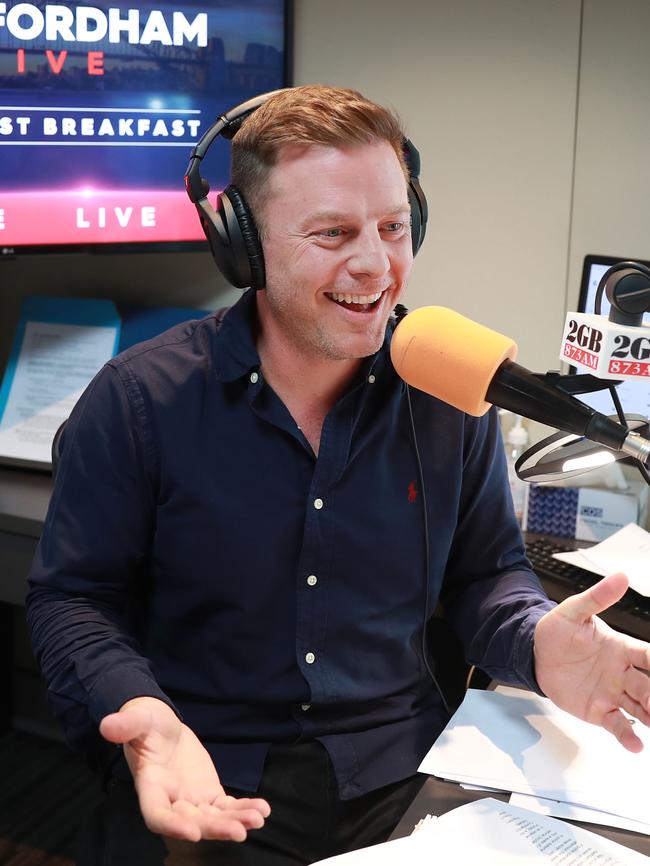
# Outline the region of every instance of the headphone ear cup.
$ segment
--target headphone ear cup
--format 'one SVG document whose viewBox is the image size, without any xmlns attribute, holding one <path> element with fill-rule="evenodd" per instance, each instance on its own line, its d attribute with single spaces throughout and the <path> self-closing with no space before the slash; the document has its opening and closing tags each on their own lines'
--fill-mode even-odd
<svg viewBox="0 0 650 866">
<path fill-rule="evenodd" d="M 428 214 L 428 206 L 426 198 L 419 181 L 420 167 L 420 156 L 416 147 L 407 137 L 402 140 L 402 150 L 409 173 L 408 195 L 411 212 L 411 234 L 413 255 L 416 255 L 425 237 Z"/>
<path fill-rule="evenodd" d="M 231 255 L 231 266 L 233 279 L 226 275 L 234 285 L 241 288 L 249 286 L 256 290 L 265 287 L 265 269 L 263 251 L 257 227 L 252 214 L 243 196 L 235 186 L 229 185 L 219 196 L 218 210 L 222 215 L 230 241 Z"/>
<path fill-rule="evenodd" d="M 221 210 L 215 211 L 210 205 L 207 198 L 195 202 L 195 206 L 213 258 L 219 269 L 230 282 L 233 274 L 231 262 L 232 257 L 231 253 L 230 242 Z"/>
<path fill-rule="evenodd" d="M 418 192 L 423 192 L 417 183 L 417 189 L 412 178 L 408 187 L 408 193 L 411 215 L 411 234 L 413 255 L 416 255 L 423 241 L 426 228 L 426 210 L 423 215 L 422 200 Z"/>
</svg>

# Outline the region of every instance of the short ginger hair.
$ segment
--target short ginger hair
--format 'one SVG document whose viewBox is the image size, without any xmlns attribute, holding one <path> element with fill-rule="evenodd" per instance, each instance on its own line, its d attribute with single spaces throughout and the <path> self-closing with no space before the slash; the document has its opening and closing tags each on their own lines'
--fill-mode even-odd
<svg viewBox="0 0 650 866">
<path fill-rule="evenodd" d="M 245 119 L 232 141 L 231 162 L 231 182 L 238 189 L 254 215 L 258 229 L 262 235 L 261 217 L 270 171 L 277 162 L 282 149 L 295 145 L 349 147 L 382 142 L 390 144 L 395 152 L 407 180 L 409 176 L 403 149 L 404 133 L 399 118 L 391 111 L 367 99 L 356 90 L 320 85 L 306 85 L 278 91 Z"/>
</svg>

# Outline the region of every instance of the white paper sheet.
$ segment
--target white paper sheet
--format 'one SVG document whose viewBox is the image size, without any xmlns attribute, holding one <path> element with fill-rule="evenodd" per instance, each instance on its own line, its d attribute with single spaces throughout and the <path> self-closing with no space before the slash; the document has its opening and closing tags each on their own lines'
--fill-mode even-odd
<svg viewBox="0 0 650 866">
<path fill-rule="evenodd" d="M 424 866 L 436 866 L 446 863 L 456 866 L 524 866 L 560 864 L 564 866 L 648 866 L 650 858 L 583 829 L 490 798 L 486 798 L 457 808 L 432 821 L 425 822 L 417 832 L 408 837 L 324 860 L 311 866 Z"/>
<path fill-rule="evenodd" d="M 541 814 L 565 820 L 569 820 L 615 827 L 650 836 L 650 824 L 595 810 L 569 803 L 517 793 L 512 793 L 509 802 L 513 805 Z"/>
<path fill-rule="evenodd" d="M 421 862 L 437 863 L 435 846 L 441 838 L 454 839 L 460 851 L 464 854 L 465 838 L 471 841 L 472 846 L 480 849 L 479 859 L 474 861 L 482 866 L 508 866 L 518 864 L 564 864 L 568 866 L 611 866 L 615 864 L 649 864 L 649 858 L 586 830 L 490 798 L 486 798 L 457 808 L 439 817 L 430 830 L 426 826 L 420 835 L 425 839 L 430 832 L 433 844 L 430 860 Z M 454 864 L 473 862 L 464 856 L 459 860 L 453 859 Z"/>
<path fill-rule="evenodd" d="M 513 694 L 469 689 L 460 707 L 420 765 L 419 770 L 442 778 L 570 802 L 644 822 L 650 821 L 650 800 L 647 787 L 650 776 L 650 731 L 639 724 L 638 733 L 646 747 L 643 752 L 634 754 L 624 750 L 612 736 L 601 728 L 584 722 L 557 708 L 548 700 L 522 690 L 510 690 Z"/>
<path fill-rule="evenodd" d="M 555 558 L 587 569 L 602 576 L 618 571 L 624 572 L 628 576 L 631 588 L 643 596 L 650 597 L 650 533 L 634 523 L 630 523 L 598 544 L 588 548 L 582 548 L 577 551 L 554 554 Z"/>
<path fill-rule="evenodd" d="M 11 387 L 7 394 L 0 425 L 0 455 L 8 458 L 49 464 L 52 439 L 57 429 L 67 417 L 84 389 L 103 364 L 113 356 L 119 327 L 30 321 L 25 324 L 22 343 L 11 372 Z"/>
</svg>

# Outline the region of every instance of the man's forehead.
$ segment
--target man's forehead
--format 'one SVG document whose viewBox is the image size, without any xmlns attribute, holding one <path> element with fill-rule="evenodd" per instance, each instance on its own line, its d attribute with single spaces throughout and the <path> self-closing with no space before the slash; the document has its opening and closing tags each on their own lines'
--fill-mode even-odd
<svg viewBox="0 0 650 866">
<path fill-rule="evenodd" d="M 386 167 L 395 168 L 401 172 L 401 167 L 398 157 L 390 143 L 383 140 L 342 145 L 335 144 L 329 145 L 314 143 L 284 145 L 278 152 L 275 164 L 271 170 L 271 176 L 281 177 L 285 172 L 313 171 L 313 165 L 320 165 L 324 171 L 344 167 L 348 164 L 367 163 L 369 159 L 375 161 L 383 161 Z"/>
<path fill-rule="evenodd" d="M 290 197 L 294 207 L 302 202 L 310 213 L 328 217 L 345 216 L 356 197 L 373 200 L 373 209 L 377 208 L 387 214 L 409 210 L 407 183 L 398 158 L 390 144 L 384 141 L 341 147 L 315 144 L 286 146 L 281 152 L 280 157 L 271 171 L 268 181 L 269 198 L 273 199 Z"/>
</svg>

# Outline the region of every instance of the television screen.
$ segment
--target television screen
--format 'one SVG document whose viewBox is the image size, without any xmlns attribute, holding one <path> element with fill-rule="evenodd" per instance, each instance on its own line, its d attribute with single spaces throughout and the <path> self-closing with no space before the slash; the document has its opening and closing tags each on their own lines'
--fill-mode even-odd
<svg viewBox="0 0 650 866">
<path fill-rule="evenodd" d="M 183 179 L 192 146 L 220 114 L 257 94 L 288 85 L 287 60 L 287 10 L 284 0 L 220 0 L 135 3 L 121 0 L 85 5 L 75 2 L 7 2 L 0 2 L 0 249 L 5 255 L 28 251 L 116 245 L 193 245 L 204 240 L 197 215 L 185 192 Z M 227 183 L 229 148 L 217 140 L 201 168 L 215 195 Z"/>
</svg>

